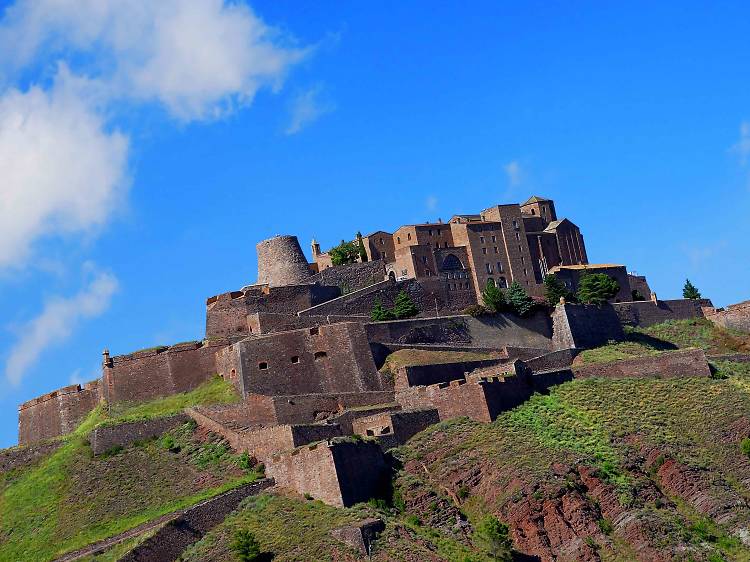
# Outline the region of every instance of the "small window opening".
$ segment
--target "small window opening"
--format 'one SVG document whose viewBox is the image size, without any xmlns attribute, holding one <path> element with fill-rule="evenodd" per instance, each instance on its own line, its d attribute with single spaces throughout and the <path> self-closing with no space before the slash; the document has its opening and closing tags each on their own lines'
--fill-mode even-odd
<svg viewBox="0 0 750 562">
<path fill-rule="evenodd" d="M 268 368 L 268 363 L 266 362 L 261 362 L 258 364 L 258 368 L 261 370 L 267 370 Z"/>
<path fill-rule="evenodd" d="M 296 364 L 300 362 L 299 356 L 292 356 L 291 359 L 291 363 Z"/>
<path fill-rule="evenodd" d="M 318 335 L 319 333 L 319 328 L 317 327 L 312 327 L 314 328 L 310 328 L 309 333 L 311 335 Z"/>
<path fill-rule="evenodd" d="M 327 352 L 323 351 L 319 351 L 314 353 L 314 358 L 315 360 L 319 360 L 327 357 Z"/>
</svg>

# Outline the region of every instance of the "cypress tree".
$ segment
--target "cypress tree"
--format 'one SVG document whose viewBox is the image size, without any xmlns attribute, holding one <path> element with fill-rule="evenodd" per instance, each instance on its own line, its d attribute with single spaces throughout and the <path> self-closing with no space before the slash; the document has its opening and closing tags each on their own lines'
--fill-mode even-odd
<svg viewBox="0 0 750 562">
<path fill-rule="evenodd" d="M 619 293 L 620 287 L 616 280 L 605 274 L 601 273 L 586 273 L 580 277 L 577 295 L 579 301 L 586 304 L 594 304 L 598 306 L 602 305 Z"/>
<path fill-rule="evenodd" d="M 500 312 L 505 308 L 506 304 L 505 296 L 502 291 L 498 288 L 494 282 L 488 280 L 485 288 L 482 292 L 482 299 L 484 303 L 484 307 L 491 312 Z"/>
<path fill-rule="evenodd" d="M 687 279 L 683 288 L 683 297 L 686 299 L 691 299 L 696 300 L 701 299 L 701 294 L 695 286 L 691 283 L 689 279 Z"/>
<path fill-rule="evenodd" d="M 559 279 L 553 274 L 549 274 L 544 277 L 545 294 L 545 298 L 549 305 L 554 306 L 558 304 L 562 296 L 567 302 L 575 302 L 575 297 Z"/>
<path fill-rule="evenodd" d="M 520 316 L 525 316 L 531 312 L 534 307 L 534 301 L 517 281 L 514 281 L 510 286 L 505 295 L 509 306 L 511 310 Z"/>
<path fill-rule="evenodd" d="M 419 311 L 418 309 L 408 294 L 403 290 L 398 293 L 398 294 L 395 300 L 393 311 L 393 313 L 397 319 L 409 318 L 416 315 Z"/>
<path fill-rule="evenodd" d="M 392 311 L 385 308 L 380 300 L 377 300 L 374 305 L 371 311 L 370 316 L 373 321 L 383 321 L 390 320 L 394 319 L 394 315 Z"/>
</svg>

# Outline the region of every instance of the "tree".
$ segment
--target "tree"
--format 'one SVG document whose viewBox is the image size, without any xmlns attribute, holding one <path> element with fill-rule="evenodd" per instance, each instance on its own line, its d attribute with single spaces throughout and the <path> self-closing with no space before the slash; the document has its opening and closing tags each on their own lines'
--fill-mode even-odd
<svg viewBox="0 0 750 562">
<path fill-rule="evenodd" d="M 394 319 L 394 315 L 392 311 L 384 307 L 381 301 L 377 300 L 374 305 L 371 311 L 370 316 L 373 321 L 381 321 L 392 320 Z"/>
<path fill-rule="evenodd" d="M 242 529 L 236 532 L 232 542 L 230 548 L 238 557 L 243 562 L 255 562 L 260 559 L 261 551 L 260 546 L 252 532 L 248 530 Z"/>
<path fill-rule="evenodd" d="M 638 289 L 632 289 L 631 292 L 632 300 L 635 301 L 645 301 L 646 299 L 639 291 Z"/>
<path fill-rule="evenodd" d="M 476 527 L 473 534 L 473 541 L 476 546 L 492 557 L 492 559 L 499 561 L 510 561 L 512 558 L 512 542 L 509 536 L 509 529 L 507 525 L 502 523 L 494 516 L 486 516 Z"/>
<path fill-rule="evenodd" d="M 358 244 L 358 250 L 360 261 L 364 263 L 368 261 L 367 255 L 361 232 L 357 232 L 356 236 Z"/>
<path fill-rule="evenodd" d="M 359 247 L 353 242 L 346 242 L 342 240 L 340 244 L 328 251 L 334 266 L 342 265 L 354 263 L 359 255 Z"/>
<path fill-rule="evenodd" d="M 545 297 L 549 305 L 554 306 L 560 302 L 561 297 L 570 302 L 575 302 L 575 295 L 553 274 L 549 274 L 544 277 Z"/>
<path fill-rule="evenodd" d="M 521 316 L 525 316 L 533 310 L 534 306 L 534 301 L 517 281 L 514 281 L 508 289 L 505 296 L 507 300 L 510 309 L 518 315 Z"/>
<path fill-rule="evenodd" d="M 393 314 L 398 319 L 408 318 L 418 314 L 419 310 L 410 297 L 410 296 L 403 290 L 398 293 L 394 303 Z"/>
<path fill-rule="evenodd" d="M 505 308 L 506 304 L 505 296 L 502 290 L 500 290 L 492 280 L 488 280 L 485 288 L 482 292 L 482 298 L 485 308 L 491 312 L 500 312 Z"/>
<path fill-rule="evenodd" d="M 683 288 L 683 298 L 688 299 L 692 299 L 697 300 L 702 298 L 701 294 L 695 286 L 691 283 L 689 279 L 687 279 Z"/>
<path fill-rule="evenodd" d="M 619 292 L 620 287 L 616 280 L 606 274 L 600 273 L 586 273 L 580 277 L 577 295 L 579 301 L 586 304 L 594 304 L 598 306 L 602 305 L 615 296 Z"/>
</svg>

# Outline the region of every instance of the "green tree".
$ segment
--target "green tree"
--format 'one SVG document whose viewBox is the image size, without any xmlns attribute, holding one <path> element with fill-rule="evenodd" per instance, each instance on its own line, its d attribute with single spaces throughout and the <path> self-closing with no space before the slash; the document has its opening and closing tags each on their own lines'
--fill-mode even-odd
<svg viewBox="0 0 750 562">
<path fill-rule="evenodd" d="M 544 277 L 545 295 L 546 301 L 552 306 L 558 305 L 561 297 L 570 302 L 575 302 L 575 295 L 566 287 L 564 283 L 559 280 L 555 274 L 549 274 Z"/>
<path fill-rule="evenodd" d="M 697 300 L 702 298 L 701 294 L 695 286 L 687 278 L 683 288 L 683 298 L 688 299 L 692 299 Z"/>
<path fill-rule="evenodd" d="M 509 536 L 509 529 L 507 525 L 502 523 L 494 516 L 487 516 L 476 526 L 473 535 L 473 541 L 476 546 L 497 561 L 508 561 L 512 560 L 512 542 Z"/>
<path fill-rule="evenodd" d="M 506 303 L 505 295 L 502 290 L 498 288 L 494 282 L 489 279 L 482 293 L 482 300 L 486 309 L 492 312 L 500 312 L 505 309 Z"/>
<path fill-rule="evenodd" d="M 619 292 L 620 287 L 616 280 L 606 274 L 600 273 L 586 273 L 580 277 L 577 295 L 579 301 L 586 304 L 594 304 L 598 306 L 602 305 L 615 296 Z"/>
<path fill-rule="evenodd" d="M 358 245 L 358 251 L 360 259 L 363 263 L 368 261 L 367 255 L 361 232 L 357 232 L 356 236 Z"/>
<path fill-rule="evenodd" d="M 419 310 L 410 297 L 404 290 L 403 290 L 398 293 L 394 303 L 393 313 L 397 319 L 409 318 L 418 314 Z"/>
<path fill-rule="evenodd" d="M 647 299 L 637 290 L 639 289 L 632 289 L 631 292 L 632 300 L 635 301 L 644 301 Z"/>
<path fill-rule="evenodd" d="M 346 242 L 342 240 L 340 244 L 328 251 L 334 266 L 342 265 L 354 263 L 359 255 L 359 247 L 353 242 Z"/>
<path fill-rule="evenodd" d="M 519 316 L 526 316 L 534 309 L 534 301 L 517 281 L 514 281 L 508 289 L 505 295 L 509 308 Z"/>
<path fill-rule="evenodd" d="M 373 321 L 381 321 L 392 320 L 394 319 L 394 315 L 392 311 L 384 307 L 380 300 L 376 300 L 376 301 L 371 311 L 370 316 Z"/>
<path fill-rule="evenodd" d="M 260 559 L 261 551 L 260 546 L 252 532 L 248 530 L 242 529 L 236 532 L 232 541 L 230 548 L 242 562 L 255 562 Z"/>
</svg>

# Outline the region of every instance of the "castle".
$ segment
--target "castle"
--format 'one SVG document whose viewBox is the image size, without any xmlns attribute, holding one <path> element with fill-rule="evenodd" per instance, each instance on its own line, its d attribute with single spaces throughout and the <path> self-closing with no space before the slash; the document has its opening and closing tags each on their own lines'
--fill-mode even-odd
<svg viewBox="0 0 750 562">
<path fill-rule="evenodd" d="M 622 265 L 589 264 L 582 233 L 572 221 L 557 218 L 554 201 L 534 196 L 523 204 L 497 205 L 474 215 L 456 215 L 447 222 L 403 226 L 392 233 L 378 231 L 362 238 L 367 259 L 337 267 L 313 240 L 313 264 L 308 262 L 295 235 L 277 236 L 257 244 L 258 274 L 257 283 L 206 299 L 206 332 L 203 340 L 113 356 L 104 350 L 101 378 L 88 384 L 65 387 L 29 401 L 19 406 L 19 443 L 25 444 L 69 433 L 98 403 L 139 402 L 191 390 L 218 374 L 235 387 L 243 401 L 230 406 L 190 408 L 187 412 L 198 424 L 225 438 L 235 449 L 245 451 L 264 463 L 277 482 L 340 506 L 367 499 L 383 467 L 380 450 L 401 443 L 434 422 L 462 415 L 486 422 L 552 385 L 572 378 L 571 363 L 578 350 L 623 338 L 623 325 L 648 325 L 669 319 L 702 317 L 710 301 L 658 300 L 643 277 L 629 275 Z M 616 278 L 621 288 L 611 304 L 601 308 L 563 303 L 523 318 L 507 313 L 476 317 L 460 313 L 467 307 L 481 302 L 481 292 L 488 282 L 504 288 L 517 281 L 531 296 L 542 297 L 544 277 L 552 271 L 573 291 L 582 272 L 602 271 Z M 483 353 L 487 359 L 435 361 L 385 372 L 382 368 L 388 355 L 401 350 Z M 377 301 L 391 307 L 399 293 L 407 293 L 419 312 L 413 319 L 373 322 L 369 314 Z M 94 430 L 91 448 L 98 452 L 98 443 L 112 443 L 105 427 Z M 338 439 L 354 433 L 374 438 L 360 446 Z M 697 361 L 696 372 L 705 373 L 699 358 L 688 356 L 679 368 Z M 636 291 L 647 300 L 632 300 Z M 148 431 L 139 425 L 138 439 Z M 163 420 L 152 431 L 163 430 Z"/>
</svg>

